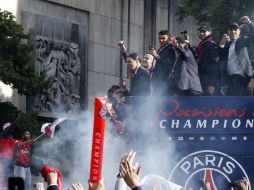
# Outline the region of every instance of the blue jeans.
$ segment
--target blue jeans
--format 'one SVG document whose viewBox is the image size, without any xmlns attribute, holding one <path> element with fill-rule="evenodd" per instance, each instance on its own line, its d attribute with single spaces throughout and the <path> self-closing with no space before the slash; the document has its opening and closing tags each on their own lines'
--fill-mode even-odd
<svg viewBox="0 0 254 190">
<path fill-rule="evenodd" d="M 24 180 L 25 186 L 25 190 L 31 190 L 31 172 L 30 167 L 25 167 L 14 165 L 14 176 L 17 177 L 22 177 Z"/>
<path fill-rule="evenodd" d="M 5 181 L 7 185 L 8 178 L 13 176 L 13 163 L 11 159 L 5 158 L 0 158 L 0 161 L 2 164 L 4 172 L 4 176 L 3 176 L 5 180 Z"/>
</svg>

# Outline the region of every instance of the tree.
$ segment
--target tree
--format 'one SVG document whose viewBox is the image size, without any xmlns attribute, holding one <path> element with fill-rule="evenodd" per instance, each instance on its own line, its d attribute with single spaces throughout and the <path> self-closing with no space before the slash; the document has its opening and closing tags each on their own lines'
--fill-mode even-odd
<svg viewBox="0 0 254 190">
<path fill-rule="evenodd" d="M 21 113 L 12 103 L 8 102 L 0 102 L 0 127 L 4 124 L 8 122 L 12 123 L 15 122 L 15 124 L 13 128 L 13 132 L 14 138 L 21 138 L 22 134 L 27 130 L 30 131 L 32 137 L 35 137 L 39 135 L 40 133 L 40 126 L 43 124 L 39 121 L 37 113 L 28 113 L 30 112 L 25 113 Z M 0 128 L 0 134 L 2 132 L 2 128 Z"/>
<path fill-rule="evenodd" d="M 0 128 L 4 124 L 8 122 L 12 122 L 18 118 L 18 116 L 20 113 L 18 110 L 12 103 L 8 102 L 0 102 Z"/>
<path fill-rule="evenodd" d="M 23 27 L 15 22 L 15 18 L 13 14 L 7 11 L 3 11 L 2 12 L 0 8 L 0 80 L 4 83 L 10 85 L 14 88 L 18 89 L 18 93 L 33 96 L 39 94 L 43 92 L 43 88 L 46 87 L 46 82 L 42 76 L 36 76 L 34 71 L 28 66 L 31 62 L 31 58 L 33 47 L 22 42 L 22 40 L 28 40 L 29 36 L 24 34 Z"/>
<path fill-rule="evenodd" d="M 221 38 L 222 34 L 226 32 L 229 24 L 233 22 L 238 22 L 240 17 L 245 15 L 249 16 L 249 17 L 253 15 L 254 11 L 254 0 L 181 0 L 179 5 L 177 9 L 177 15 L 180 22 L 182 22 L 184 18 L 188 16 L 192 16 L 197 22 L 197 24 L 204 23 L 208 23 L 213 29 L 213 35 L 217 41 Z"/>
</svg>

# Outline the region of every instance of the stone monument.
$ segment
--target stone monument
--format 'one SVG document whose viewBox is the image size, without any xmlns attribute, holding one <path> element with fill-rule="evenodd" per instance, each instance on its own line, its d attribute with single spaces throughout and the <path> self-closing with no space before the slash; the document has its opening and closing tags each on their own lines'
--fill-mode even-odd
<svg viewBox="0 0 254 190">
<path fill-rule="evenodd" d="M 45 112 L 50 111 L 63 111 L 69 113 L 76 113 L 80 111 L 79 95 L 80 83 L 80 61 L 78 53 L 79 49 L 78 44 L 65 42 L 44 37 L 40 36 L 36 36 L 36 51 L 35 72 L 39 75 L 44 75 L 47 80 L 49 81 L 49 85 L 44 95 L 39 96 L 36 100 L 36 111 L 41 111 Z"/>
<path fill-rule="evenodd" d="M 74 114 L 79 113 L 81 109 L 84 109 L 87 85 L 87 50 L 86 52 L 88 41 L 88 17 L 84 12 L 79 23 L 76 21 L 78 20 L 73 14 L 73 22 L 70 20 L 64 20 L 60 18 L 50 17 L 46 15 L 42 15 L 37 13 L 24 11 L 22 14 L 22 21 L 28 33 L 32 36 L 29 43 L 34 45 L 35 52 L 34 50 L 32 65 L 37 75 L 43 75 L 48 82 L 48 87 L 45 89 L 44 94 L 37 97 L 29 97 L 27 100 L 27 110 L 36 111 L 44 115 L 47 113 L 52 116 L 52 113 L 69 113 Z"/>
</svg>

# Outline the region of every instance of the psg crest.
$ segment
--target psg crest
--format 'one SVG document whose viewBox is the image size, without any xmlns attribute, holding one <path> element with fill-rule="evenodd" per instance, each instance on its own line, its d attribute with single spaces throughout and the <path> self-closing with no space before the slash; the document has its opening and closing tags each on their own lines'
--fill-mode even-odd
<svg viewBox="0 0 254 190">
<path fill-rule="evenodd" d="M 194 152 L 188 155 L 178 162 L 172 171 L 169 178 L 170 181 L 174 182 L 183 183 L 179 185 L 185 186 L 185 189 L 193 188 L 194 189 L 200 189 L 199 180 L 203 179 L 205 183 L 210 183 L 210 190 L 230 189 L 230 183 L 236 180 L 241 179 L 244 177 L 250 182 L 248 176 L 246 172 L 239 162 L 233 157 L 221 152 L 212 150 L 204 150 L 200 151 Z M 251 183 L 249 183 L 249 190 L 251 190 Z"/>
<path fill-rule="evenodd" d="M 104 119 L 106 119 L 108 115 L 108 111 L 106 107 L 102 107 L 99 112 L 100 117 Z"/>
</svg>

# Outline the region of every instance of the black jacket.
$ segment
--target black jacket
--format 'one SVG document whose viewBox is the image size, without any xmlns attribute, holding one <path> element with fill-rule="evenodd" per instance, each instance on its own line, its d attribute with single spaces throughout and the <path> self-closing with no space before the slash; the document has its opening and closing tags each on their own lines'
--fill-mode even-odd
<svg viewBox="0 0 254 190">
<path fill-rule="evenodd" d="M 180 47 L 176 49 L 179 55 L 177 56 L 177 60 L 175 68 L 174 80 L 176 84 L 177 88 L 179 88 L 181 90 L 193 90 L 202 93 L 202 89 L 198 73 L 198 66 L 193 55 L 193 54 L 189 48 L 185 49 L 185 48 Z"/>
<path fill-rule="evenodd" d="M 198 62 L 197 63 L 198 65 L 199 75 L 203 91 L 205 92 L 206 94 L 208 85 L 211 85 L 215 87 L 217 91 L 218 92 L 220 85 L 220 81 L 221 81 L 220 77 L 220 73 L 219 54 L 219 46 L 213 41 L 206 41 L 202 50 L 201 57 L 200 57 Z M 207 40 L 210 36 L 203 40 L 203 41 Z"/>
<path fill-rule="evenodd" d="M 47 190 L 58 190 L 58 186 L 56 185 L 52 185 L 48 187 Z"/>
<path fill-rule="evenodd" d="M 140 66 L 137 71 L 137 72 L 134 76 L 134 77 L 131 81 L 131 87 L 130 85 L 129 95 L 132 96 L 150 96 L 151 90 L 151 85 L 149 73 L 146 70 L 146 69 L 141 66 Z"/>
<path fill-rule="evenodd" d="M 151 78 L 153 90 L 153 94 L 158 95 L 168 95 L 168 90 L 169 76 L 172 70 L 174 64 L 175 58 L 175 53 L 174 49 L 171 44 L 167 44 L 158 54 L 159 56 L 160 57 L 156 59 L 156 63 L 153 69 L 152 76 Z"/>
</svg>

